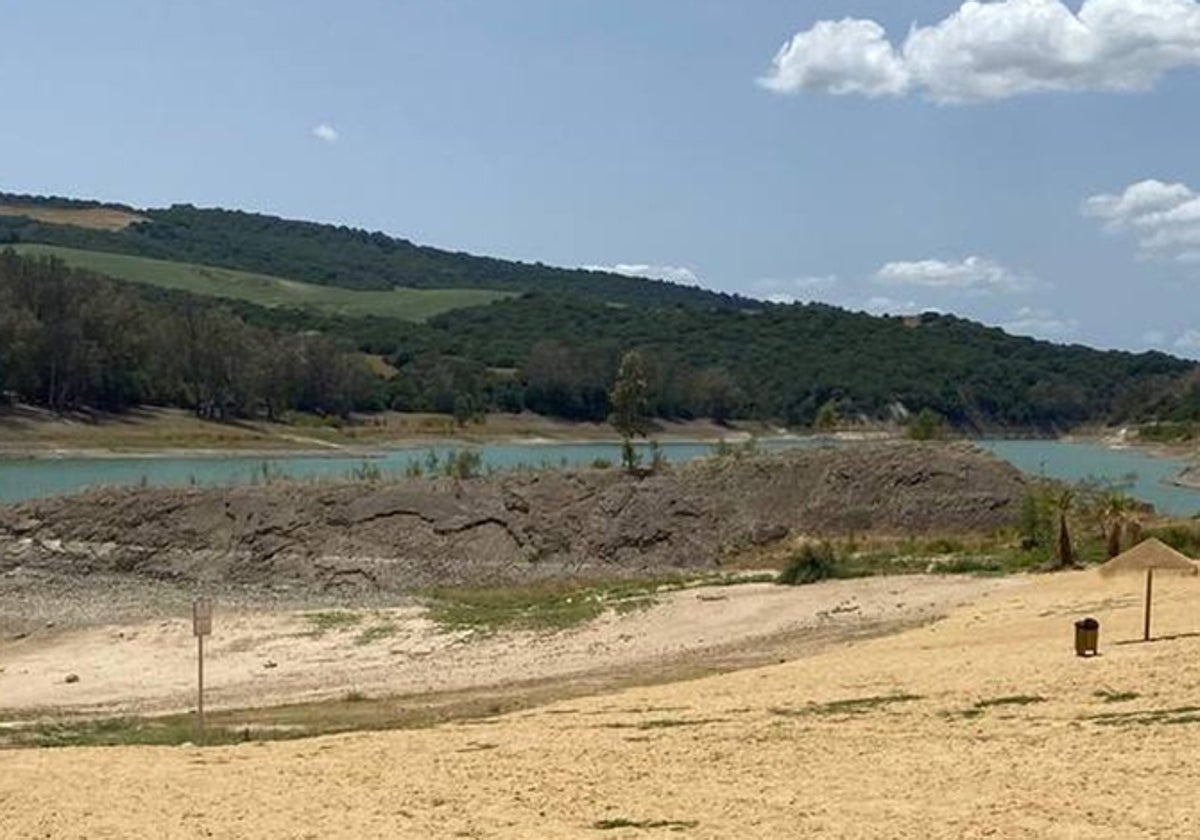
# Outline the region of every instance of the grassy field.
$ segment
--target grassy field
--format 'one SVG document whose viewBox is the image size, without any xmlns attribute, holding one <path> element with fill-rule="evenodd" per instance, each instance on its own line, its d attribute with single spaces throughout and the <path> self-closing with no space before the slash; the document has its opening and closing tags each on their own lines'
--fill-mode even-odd
<svg viewBox="0 0 1200 840">
<path fill-rule="evenodd" d="M 39 206 L 12 204 L 0 204 L 0 216 L 21 216 L 30 218 L 49 224 L 69 225 L 86 228 L 110 231 L 119 231 L 136 222 L 144 221 L 143 217 L 117 208 L 95 207 L 80 208 Z"/>
<path fill-rule="evenodd" d="M 511 296 L 511 293 L 479 289 L 415 289 L 399 288 L 388 291 L 361 291 L 298 282 L 278 277 L 193 264 L 157 260 L 120 254 L 80 250 L 37 244 L 21 244 L 13 247 L 23 254 L 58 257 L 69 265 L 120 279 L 211 296 L 242 300 L 262 306 L 307 308 L 350 316 L 373 315 L 420 321 L 451 309 L 480 305 Z"/>
</svg>

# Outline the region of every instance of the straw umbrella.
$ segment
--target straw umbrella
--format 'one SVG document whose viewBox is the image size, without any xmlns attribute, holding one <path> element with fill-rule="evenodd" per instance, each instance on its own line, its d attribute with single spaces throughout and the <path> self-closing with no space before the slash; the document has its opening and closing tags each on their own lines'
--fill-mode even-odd
<svg viewBox="0 0 1200 840">
<path fill-rule="evenodd" d="M 1144 632 L 1143 641 L 1149 641 L 1150 634 L 1152 587 L 1155 570 L 1180 574 L 1194 575 L 1200 572 L 1200 567 L 1184 555 L 1155 538 L 1150 538 L 1138 544 L 1104 564 L 1100 569 L 1101 575 L 1110 576 L 1120 574 L 1145 572 L 1146 581 Z"/>
</svg>

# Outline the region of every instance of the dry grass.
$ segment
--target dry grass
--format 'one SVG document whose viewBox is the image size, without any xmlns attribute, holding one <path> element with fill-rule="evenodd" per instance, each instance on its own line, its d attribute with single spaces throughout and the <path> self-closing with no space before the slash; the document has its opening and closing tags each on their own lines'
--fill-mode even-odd
<svg viewBox="0 0 1200 840">
<path fill-rule="evenodd" d="M 63 208 L 9 204 L 0 204 L 0 216 L 21 216 L 31 218 L 44 223 L 79 227 L 113 232 L 122 230 L 134 223 L 146 221 L 145 218 L 124 210 L 112 208 Z"/>
</svg>

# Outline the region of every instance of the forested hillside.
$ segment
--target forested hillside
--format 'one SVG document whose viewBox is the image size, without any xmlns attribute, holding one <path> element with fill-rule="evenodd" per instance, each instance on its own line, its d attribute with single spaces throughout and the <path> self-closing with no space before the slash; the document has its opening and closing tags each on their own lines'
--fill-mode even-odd
<svg viewBox="0 0 1200 840">
<path fill-rule="evenodd" d="M 609 273 L 546 266 L 445 251 L 375 232 L 238 211 L 177 205 L 167 209 L 136 210 L 127 206 L 0 193 L 0 205 L 88 209 L 103 206 L 126 210 L 146 220 L 117 231 L 42 222 L 20 215 L 0 215 L 0 243 L 40 243 L 87 250 L 112 252 L 240 270 L 318 284 L 365 290 L 456 288 L 490 289 L 512 292 L 555 292 L 644 306 L 685 304 L 703 307 L 759 308 L 759 302 L 688 286 Z"/>
<path fill-rule="evenodd" d="M 659 416 L 778 419 L 790 425 L 812 425 L 823 406 L 845 419 L 866 418 L 900 419 L 905 413 L 931 407 L 959 426 L 1064 428 L 1088 421 L 1115 421 L 1180 410 L 1185 392 L 1198 408 L 1200 393 L 1194 382 L 1188 392 L 1182 382 L 1196 365 L 1159 353 L 1104 352 L 1023 338 L 951 316 L 929 314 L 915 318 L 877 317 L 821 305 L 777 306 L 755 313 L 675 308 L 651 311 L 548 296 L 531 297 L 442 314 L 412 336 L 395 361 L 418 374 L 407 383 L 453 383 L 446 392 L 479 394 L 478 399 L 515 408 L 517 396 L 532 410 L 560 416 L 599 419 L 607 415 L 606 391 L 624 349 L 639 348 L 650 367 L 652 405 Z M 429 390 L 416 394 L 418 406 L 430 403 Z"/>
<path fill-rule="evenodd" d="M 177 296 L 148 301 L 127 287 L 49 259 L 21 258 L 8 248 L 0 251 L 0 394 L 58 410 L 88 408 L 116 411 L 143 404 L 185 406 L 208 418 L 221 419 L 258 414 L 273 416 L 287 408 L 342 415 L 356 408 L 377 408 L 378 382 L 359 354 L 343 352 L 330 336 L 318 334 L 283 334 L 249 326 L 239 317 L 205 299 Z"/>
<path fill-rule="evenodd" d="M 776 306 L 655 281 L 452 254 L 379 234 L 245 213 L 180 206 L 159 210 L 0 194 L 0 238 L 169 260 L 186 281 L 143 276 L 164 264 L 135 260 L 141 283 L 118 283 L 50 261 L 24 260 L 10 251 L 0 264 L 0 387 L 12 396 L 57 408 L 88 406 L 116 409 L 141 403 L 181 405 L 218 417 L 276 414 L 282 407 L 341 414 L 355 407 L 452 412 L 461 419 L 487 411 L 531 411 L 571 419 L 605 420 L 619 358 L 626 350 L 639 349 L 648 365 L 651 411 L 663 418 L 760 419 L 806 427 L 836 421 L 891 420 L 931 408 L 961 428 L 1065 429 L 1081 423 L 1200 419 L 1200 373 L 1196 364 L 1160 353 L 1105 352 L 1018 337 L 952 316 L 877 317 L 821 305 Z M 208 275 L 205 264 L 339 287 L 336 307 L 299 306 L 250 294 L 222 301 L 201 295 L 206 283 L 236 284 L 240 275 Z M 503 290 L 516 296 L 487 305 L 457 307 L 420 324 L 390 316 L 370 297 L 394 288 Z M 400 374 L 386 381 L 369 374 L 354 350 L 386 356 Z M 88 211 L 88 224 L 60 224 L 74 211 Z M 36 209 L 41 221 L 19 214 L 22 207 Z M 102 252 L 85 265 L 107 266 Z"/>
</svg>

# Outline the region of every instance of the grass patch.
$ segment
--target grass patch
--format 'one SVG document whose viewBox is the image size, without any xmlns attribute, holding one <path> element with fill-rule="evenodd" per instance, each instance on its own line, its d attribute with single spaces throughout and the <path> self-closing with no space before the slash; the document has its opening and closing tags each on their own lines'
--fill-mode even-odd
<svg viewBox="0 0 1200 840">
<path fill-rule="evenodd" d="M 328 631 L 343 630 L 359 625 L 364 618 L 361 614 L 349 611 L 337 610 L 304 613 L 304 617 L 310 625 L 315 635 L 321 635 Z"/>
<path fill-rule="evenodd" d="M 769 709 L 774 714 L 788 716 L 823 715 L 844 715 L 863 714 L 871 710 L 883 708 L 895 704 L 912 702 L 924 699 L 921 695 L 900 693 L 895 694 L 846 699 L 817 704 L 813 703 L 800 708 L 789 708 L 783 707 Z"/>
<path fill-rule="evenodd" d="M 708 725 L 710 724 L 726 722 L 726 719 L 716 718 L 708 719 L 657 719 L 635 723 L 616 722 L 602 725 L 598 728 L 615 729 L 656 730 Z"/>
<path fill-rule="evenodd" d="M 364 646 L 394 636 L 398 629 L 394 623 L 386 622 L 385 623 L 377 624 L 367 628 L 355 638 L 355 645 Z"/>
<path fill-rule="evenodd" d="M 1138 699 L 1141 695 L 1139 693 L 1130 691 L 1120 692 L 1116 692 L 1102 689 L 1094 692 L 1094 696 L 1101 699 L 1104 703 L 1115 703 L 1126 702 Z"/>
<path fill-rule="evenodd" d="M 111 746 L 144 745 L 176 745 L 197 741 L 198 735 L 195 718 L 190 715 L 174 715 L 165 717 L 145 718 L 122 717 L 96 720 L 68 721 L 38 724 L 29 727 L 10 730 L 4 737 L 4 746 L 39 747 Z M 243 727 L 235 729 L 207 726 L 204 743 L 211 745 L 238 743 L 250 739 L 249 730 Z M 255 739 L 272 739 L 289 736 L 282 730 L 275 732 L 255 732 Z"/>
<path fill-rule="evenodd" d="M 187 263 L 37 244 L 16 244 L 14 248 L 23 255 L 58 257 L 70 266 L 89 270 L 118 279 L 214 297 L 242 300 L 265 307 L 309 308 L 328 313 L 352 317 L 375 316 L 421 321 L 452 309 L 482 305 L 513 296 L 512 293 L 481 289 L 427 289 L 397 288 L 389 290 L 357 290 L 306 283 L 269 275 Z"/>
<path fill-rule="evenodd" d="M 1187 724 L 1200 723 L 1200 706 L 1184 706 L 1170 709 L 1166 709 L 1126 712 L 1103 713 L 1085 718 L 1099 725 L 1106 726 L 1182 725 Z"/>
<path fill-rule="evenodd" d="M 640 829 L 658 829 L 662 828 L 674 831 L 679 831 L 697 827 L 699 823 L 695 821 L 671 820 L 635 820 L 623 817 L 619 817 L 595 821 L 591 827 L 598 830 L 611 830 L 627 828 Z"/>
<path fill-rule="evenodd" d="M 761 577 L 719 575 L 691 579 L 676 577 L 645 580 L 599 582 L 588 585 L 567 581 L 548 581 L 523 586 L 480 588 L 442 588 L 427 591 L 429 617 L 447 629 L 491 632 L 508 629 L 552 632 L 571 628 L 595 619 L 610 609 L 620 616 L 654 606 L 656 595 L 663 592 L 711 586 L 723 586 L 761 580 Z"/>
<path fill-rule="evenodd" d="M 1038 695 L 1012 695 L 978 701 L 974 704 L 974 708 L 981 710 L 998 707 L 1013 706 L 1023 706 L 1037 704 L 1046 702 L 1046 698 Z"/>
</svg>

